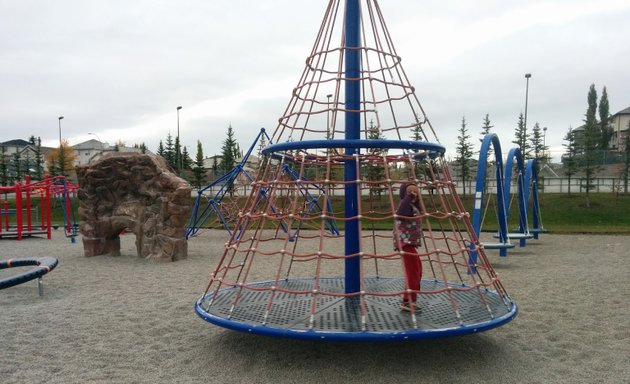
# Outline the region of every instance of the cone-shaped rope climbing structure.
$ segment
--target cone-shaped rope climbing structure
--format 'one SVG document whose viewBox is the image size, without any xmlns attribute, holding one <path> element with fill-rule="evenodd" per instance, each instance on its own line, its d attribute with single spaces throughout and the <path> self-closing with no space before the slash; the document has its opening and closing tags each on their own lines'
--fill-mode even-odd
<svg viewBox="0 0 630 384">
<path fill-rule="evenodd" d="M 471 221 L 458 196 L 444 158 L 444 151 L 406 76 L 387 29 L 377 0 L 330 0 L 305 68 L 269 145 L 263 151 L 265 158 L 230 238 L 204 292 L 194 308 L 207 321 L 231 329 L 275 336 L 335 340 L 375 340 L 433 338 L 482 331 L 504 324 L 516 316 L 517 309 L 498 278 L 472 228 Z M 400 193 L 417 197 L 402 200 L 414 207 L 409 213 L 401 208 Z M 321 210 L 309 209 L 314 196 L 319 196 Z M 328 228 L 334 221 L 342 231 L 338 234 Z"/>
</svg>

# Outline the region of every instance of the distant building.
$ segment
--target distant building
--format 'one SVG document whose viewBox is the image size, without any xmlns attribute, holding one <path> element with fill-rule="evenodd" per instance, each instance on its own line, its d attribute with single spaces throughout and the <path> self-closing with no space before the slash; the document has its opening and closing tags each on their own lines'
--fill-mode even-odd
<svg viewBox="0 0 630 384">
<path fill-rule="evenodd" d="M 100 156 L 103 152 L 112 150 L 108 143 L 104 143 L 99 141 L 95 139 L 92 139 L 73 146 L 72 147 L 76 154 L 74 165 L 77 166 L 88 165 L 92 158 L 98 155 Z"/>
<path fill-rule="evenodd" d="M 630 107 L 624 109 L 611 116 L 611 122 L 610 126 L 613 132 L 609 144 L 609 150 L 613 152 L 621 152 L 625 151 L 625 138 L 630 134 L 630 130 L 628 125 L 630 122 Z M 572 130 L 574 137 L 577 142 L 583 140 L 585 128 L 585 124 Z"/>
<path fill-rule="evenodd" d="M 141 153 L 143 149 L 132 147 L 123 147 L 113 146 L 95 139 L 92 139 L 72 146 L 72 148 L 76 153 L 74 164 L 76 166 L 83 166 L 88 165 L 91 161 L 101 158 L 105 153 L 116 152 L 134 152 Z M 150 153 L 148 149 L 145 152 Z"/>
<path fill-rule="evenodd" d="M 629 126 L 630 122 L 630 106 L 618 112 L 612 116 L 612 122 L 611 124 L 613 129 L 612 146 L 613 149 L 616 149 L 621 152 L 625 152 L 625 141 L 627 136 L 630 135 L 630 130 Z"/>
<path fill-rule="evenodd" d="M 8 177 L 13 181 L 17 175 L 15 164 L 15 153 L 19 154 L 20 169 L 19 174 L 29 174 L 33 175 L 35 172 L 36 146 L 29 141 L 21 139 L 15 139 L 0 143 L 0 148 L 4 148 L 4 161 L 8 168 Z M 75 145 L 71 147 L 76 154 L 74 162 L 74 166 L 81 166 L 89 164 L 91 161 L 99 158 L 105 153 L 116 151 L 123 152 L 141 152 L 141 148 L 123 147 L 112 146 L 110 145 L 93 139 Z M 41 166 L 44 173 L 51 171 L 47 168 L 46 159 L 49 152 L 57 150 L 59 148 L 45 147 L 40 147 L 41 159 Z"/>
<path fill-rule="evenodd" d="M 7 166 L 8 176 L 11 180 L 17 177 L 17 171 L 15 165 L 15 155 L 18 154 L 20 174 L 32 174 L 36 172 L 36 160 L 37 146 L 30 142 L 22 139 L 15 139 L 0 143 L 0 147 L 4 149 L 4 162 Z M 42 168 L 43 172 L 47 172 L 46 164 L 45 160 L 48 153 L 55 148 L 43 147 L 40 146 L 40 151 L 41 161 L 40 165 Z"/>
</svg>

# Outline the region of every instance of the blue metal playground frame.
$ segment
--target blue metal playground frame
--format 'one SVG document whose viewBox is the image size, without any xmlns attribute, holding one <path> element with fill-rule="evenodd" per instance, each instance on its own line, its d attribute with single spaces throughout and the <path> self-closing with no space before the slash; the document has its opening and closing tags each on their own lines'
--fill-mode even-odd
<svg viewBox="0 0 630 384">
<path fill-rule="evenodd" d="M 186 239 L 195 236 L 207 221 L 212 214 L 215 213 L 223 226 L 230 236 L 234 235 L 219 207 L 240 174 L 244 175 L 251 184 L 255 179 L 244 167 L 255 147 L 262 138 L 266 138 L 271 145 L 271 138 L 266 134 L 265 128 L 261 128 L 259 133 L 254 140 L 245 155 L 236 167 L 223 176 L 197 191 L 198 195 L 193 208 L 186 230 Z M 304 213 L 304 216 L 291 236 L 292 239 L 296 237 L 304 222 L 304 218 L 314 211 L 323 211 L 316 197 L 311 194 L 306 186 L 311 185 L 324 194 L 324 190 L 318 185 L 309 181 L 304 176 L 300 177 L 286 162 L 281 168 L 295 181 L 300 180 L 299 190 L 309 204 Z M 199 214 L 199 209 L 205 192 L 217 185 L 220 185 L 219 190 L 215 193 L 201 212 Z M 327 228 L 333 235 L 339 235 L 338 225 L 334 219 L 327 220 Z M 268 188 L 263 188 L 259 196 L 259 200 L 256 204 L 261 200 L 267 200 L 268 192 Z M 291 229 L 281 220 L 280 225 L 282 230 L 287 234 Z M 327 201 L 327 211 L 334 215 L 330 201 Z M 271 205 L 272 212 L 277 213 L 277 209 Z M 239 238 L 240 234 L 236 236 Z"/>
<path fill-rule="evenodd" d="M 507 250 L 515 246 L 509 239 L 518 239 L 521 247 L 526 246 L 526 240 L 531 238 L 538 239 L 538 234 L 548 231 L 542 227 L 538 193 L 538 176 L 535 158 L 524 162 L 519 148 L 513 148 L 509 151 L 505 167 L 503 165 L 500 143 L 497 135 L 489 134 L 484 137 L 480 150 L 476 181 L 475 199 L 472 222 L 474 231 L 479 239 L 484 214 L 483 210 L 486 188 L 487 160 L 491 144 L 494 150 L 494 156 L 496 164 L 496 183 L 497 207 L 498 233 L 494 236 L 500 240 L 496 243 L 483 243 L 484 249 L 500 249 L 500 256 L 507 256 Z M 519 227 L 517 232 L 510 233 L 507 226 L 511 196 L 510 190 L 513 180 L 513 174 L 516 178 L 518 207 L 519 211 Z M 533 228 L 529 229 L 528 210 L 531 192 Z M 472 251 L 471 258 L 472 266 L 476 261 L 477 253 Z M 513 172 L 516 160 L 516 173 Z"/>
<path fill-rule="evenodd" d="M 499 243 L 483 243 L 485 249 L 500 249 L 501 256 L 506 256 L 507 248 L 512 248 L 515 246 L 509 241 L 507 225 L 507 219 L 504 179 L 504 171 L 500 141 L 496 134 L 487 134 L 484 138 L 481 145 L 477 170 L 475 198 L 472 222 L 473 228 L 478 240 L 480 238 L 484 207 L 484 195 L 486 191 L 486 187 L 488 156 L 491 145 L 494 150 L 497 209 L 498 233 Z M 474 266 L 476 262 L 477 252 L 471 252 L 471 265 Z M 471 243 L 471 247 L 476 246 Z"/>
<path fill-rule="evenodd" d="M 527 202 L 525 198 L 526 189 L 524 161 L 520 149 L 515 147 L 508 152 L 504 175 L 504 202 L 506 209 L 506 219 L 509 223 L 509 218 L 511 194 L 510 192 L 512 180 L 512 175 L 514 167 L 514 160 L 516 160 L 516 178 L 518 198 L 517 198 L 519 213 L 519 226 L 517 232 L 512 232 L 508 233 L 508 238 L 513 239 L 519 239 L 519 247 L 526 247 L 526 239 L 532 239 L 534 235 L 530 234 L 527 217 Z"/>
<path fill-rule="evenodd" d="M 543 226 L 539 203 L 538 186 L 538 173 L 536 159 L 530 159 L 526 162 L 525 183 L 526 188 L 524 197 L 526 204 L 529 204 L 530 192 L 531 190 L 532 214 L 532 227 L 529 231 L 533 236 L 534 239 L 538 239 L 540 233 L 546 233 L 547 231 Z"/>
</svg>

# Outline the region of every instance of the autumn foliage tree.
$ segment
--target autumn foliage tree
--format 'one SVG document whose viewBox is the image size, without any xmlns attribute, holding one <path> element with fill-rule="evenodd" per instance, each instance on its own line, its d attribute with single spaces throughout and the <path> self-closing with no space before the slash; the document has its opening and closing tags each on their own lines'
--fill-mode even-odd
<svg viewBox="0 0 630 384">
<path fill-rule="evenodd" d="M 62 146 L 51 151 L 46 156 L 46 161 L 47 167 L 51 175 L 68 177 L 73 174 L 75 169 L 74 164 L 76 157 L 76 153 L 70 145 L 68 141 L 65 138 L 62 142 Z"/>
</svg>

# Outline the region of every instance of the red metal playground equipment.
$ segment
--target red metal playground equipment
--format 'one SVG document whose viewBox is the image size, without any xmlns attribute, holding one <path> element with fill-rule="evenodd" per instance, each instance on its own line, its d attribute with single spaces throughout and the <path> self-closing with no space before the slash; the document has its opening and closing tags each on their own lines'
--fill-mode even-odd
<svg viewBox="0 0 630 384">
<path fill-rule="evenodd" d="M 234 330 L 273 336 L 318 340 L 398 340 L 436 338 L 484 331 L 503 325 L 516 317 L 517 308 L 487 258 L 454 185 L 445 160 L 445 147 L 441 145 L 404 71 L 376 0 L 330 0 L 304 70 L 266 149 L 260 169 L 223 253 L 210 275 L 208 286 L 194 306 L 198 316 L 211 323 Z M 416 249 L 424 271 L 420 282 L 402 277 L 409 251 L 395 250 L 392 243 L 402 243 L 402 231 L 392 231 L 393 222 L 404 220 L 422 224 L 421 245 Z M 413 217 L 398 215 L 399 189 L 410 182 L 417 186 L 419 205 Z M 308 195 L 301 192 L 306 187 L 311 195 L 322 195 L 322 210 L 304 212 Z M 325 229 L 330 219 L 329 202 L 342 233 L 338 236 Z M 410 306 L 401 302 L 404 293 L 418 300 Z M 319 230 L 303 230 L 305 221 Z M 291 204 L 278 203 L 288 196 Z M 284 224 L 289 230 L 276 230 Z M 295 173 L 285 172 L 288 165 Z"/>
<path fill-rule="evenodd" d="M 30 177 L 26 175 L 24 183 L 19 182 L 12 186 L 0 186 L 0 193 L 0 239 L 13 238 L 20 239 L 36 235 L 46 235 L 47 239 L 51 239 L 53 227 L 51 213 L 51 202 L 53 198 L 57 198 L 63 213 L 63 223 L 64 235 L 74 243 L 78 232 L 78 228 L 71 205 L 71 195 L 78 190 L 78 186 L 71 184 L 63 176 L 47 177 L 43 180 L 31 183 Z"/>
</svg>

